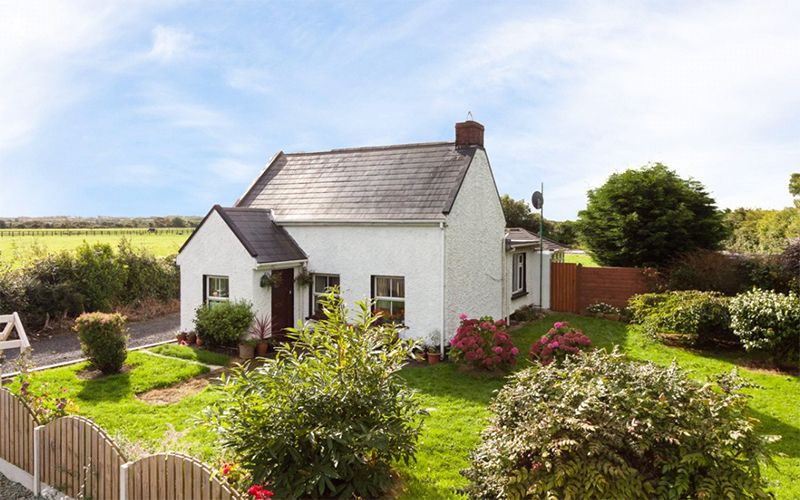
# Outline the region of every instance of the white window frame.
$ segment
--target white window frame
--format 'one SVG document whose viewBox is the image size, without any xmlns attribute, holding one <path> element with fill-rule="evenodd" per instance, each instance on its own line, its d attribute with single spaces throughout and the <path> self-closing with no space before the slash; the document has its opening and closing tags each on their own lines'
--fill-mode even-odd
<svg viewBox="0 0 800 500">
<path fill-rule="evenodd" d="M 219 275 L 206 275 L 205 278 L 206 281 L 205 286 L 205 295 L 204 300 L 207 305 L 211 306 L 215 303 L 225 302 L 230 301 L 230 280 L 229 276 Z M 219 296 L 211 296 L 211 279 L 223 280 L 227 280 L 227 296 L 223 297 Z"/>
<path fill-rule="evenodd" d="M 376 306 L 378 301 L 386 301 L 391 303 L 391 313 L 394 317 L 394 304 L 400 302 L 403 304 L 403 317 L 400 323 L 405 323 L 406 315 L 405 276 L 376 275 L 372 277 L 373 281 L 372 286 L 374 293 L 373 299 L 375 302 Z M 393 289 L 393 280 L 402 280 L 403 284 L 403 297 L 387 296 L 382 296 L 378 295 L 378 279 L 390 279 L 389 289 L 391 294 Z"/>
<path fill-rule="evenodd" d="M 318 298 L 325 294 L 330 286 L 330 278 L 336 278 L 340 287 L 341 283 L 341 279 L 339 274 L 325 273 L 312 273 L 311 293 L 312 301 L 312 309 L 309 315 L 314 316 L 317 312 Z M 327 285 L 325 289 L 320 291 L 316 290 L 316 277 L 325 277 Z"/>
<path fill-rule="evenodd" d="M 512 294 L 524 293 L 526 290 L 526 263 L 527 257 L 525 252 L 517 252 L 512 255 Z"/>
</svg>

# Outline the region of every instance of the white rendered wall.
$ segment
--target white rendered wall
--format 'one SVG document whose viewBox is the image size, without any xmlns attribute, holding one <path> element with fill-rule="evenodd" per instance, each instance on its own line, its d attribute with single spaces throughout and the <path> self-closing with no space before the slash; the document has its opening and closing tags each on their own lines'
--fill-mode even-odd
<svg viewBox="0 0 800 500">
<path fill-rule="evenodd" d="M 403 333 L 405 337 L 425 338 L 434 330 L 441 330 L 442 312 L 441 291 L 442 283 L 441 260 L 442 230 L 437 226 L 363 225 L 308 225 L 284 223 L 284 227 L 306 253 L 309 259 L 308 268 L 311 273 L 339 274 L 343 298 L 351 311 L 355 312 L 355 301 L 371 298 L 371 275 L 400 276 L 405 277 L 405 322 L 408 329 Z M 296 296 L 296 303 L 301 302 L 303 318 L 309 315 L 309 290 L 303 286 Z"/>
<path fill-rule="evenodd" d="M 268 291 L 257 286 L 260 274 L 254 271 L 256 261 L 248 252 L 215 210 L 197 231 L 177 258 L 177 262 L 180 268 L 181 292 L 181 331 L 194 331 L 193 322 L 196 308 L 203 303 L 203 275 L 220 275 L 229 277 L 230 296 L 232 300 L 243 299 L 253 302 L 257 311 L 264 303 L 269 304 Z M 267 295 L 257 295 L 255 291 L 262 292 Z"/>
<path fill-rule="evenodd" d="M 515 250 L 507 251 L 506 266 L 506 277 L 507 289 L 506 296 L 510 299 L 510 304 L 507 310 L 509 314 L 524 306 L 530 305 L 539 306 L 539 254 L 538 250 L 534 251 L 531 247 L 526 247 Z M 526 284 L 527 294 L 512 300 L 511 296 L 513 265 L 513 254 L 524 251 L 526 255 Z M 542 308 L 549 309 L 550 305 L 550 263 L 552 254 L 549 252 L 544 252 L 542 271 L 543 275 L 542 288 L 543 300 L 541 304 Z"/>
<path fill-rule="evenodd" d="M 446 243 L 446 340 L 453 336 L 457 327 L 460 313 L 465 313 L 471 317 L 490 315 L 497 319 L 504 317 L 503 297 L 504 275 L 503 262 L 505 221 L 487 156 L 483 150 L 477 150 L 447 220 Z"/>
</svg>

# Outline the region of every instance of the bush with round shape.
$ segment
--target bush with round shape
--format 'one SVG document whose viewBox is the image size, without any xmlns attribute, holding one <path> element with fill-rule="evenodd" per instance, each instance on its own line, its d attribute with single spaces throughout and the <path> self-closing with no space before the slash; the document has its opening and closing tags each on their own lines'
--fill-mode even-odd
<svg viewBox="0 0 800 500">
<path fill-rule="evenodd" d="M 575 329 L 566 322 L 556 322 L 548 332 L 532 345 L 529 353 L 532 360 L 537 361 L 544 365 L 549 364 L 554 361 L 560 362 L 569 355 L 577 354 L 591 346 L 591 340 L 580 330 Z"/>
<path fill-rule="evenodd" d="M 746 350 L 770 352 L 774 359 L 787 362 L 796 368 L 800 358 L 800 297 L 792 292 L 786 294 L 756 289 L 747 292 L 730 299 L 731 328 Z"/>
<path fill-rule="evenodd" d="M 221 346 L 234 346 L 247 333 L 254 321 L 255 316 L 250 303 L 244 300 L 234 301 L 217 302 L 212 305 L 202 305 L 197 308 L 194 322 L 197 335 L 205 344 Z"/>
<path fill-rule="evenodd" d="M 679 498 L 770 498 L 766 491 L 767 483 L 761 474 L 760 463 L 771 463 L 766 445 L 771 439 L 755 433 L 756 421 L 747 416 L 747 397 L 737 390 L 745 386 L 734 372 L 719 378 L 718 387 L 693 381 L 674 364 L 668 367 L 628 360 L 616 350 L 612 353 L 596 350 L 539 368 L 532 367 L 513 375 L 491 404 L 490 426 L 482 432 L 482 440 L 471 456 L 471 467 L 462 472 L 471 482 L 467 492 L 471 498 L 617 498 L 634 499 Z"/>
<path fill-rule="evenodd" d="M 352 319 L 333 288 L 322 300 L 326 317 L 300 329 L 288 329 L 289 342 L 277 345 L 275 359 L 266 359 L 261 367 L 234 368 L 219 387 L 219 397 L 207 414 L 218 434 L 222 445 L 251 475 L 255 484 L 269 483 L 277 498 L 379 498 L 393 486 L 392 463 L 410 461 L 415 455 L 420 428 L 420 410 L 413 393 L 397 374 L 409 358 L 413 343 L 400 339 L 394 324 L 376 325 L 377 318 L 366 303 L 358 303 L 358 314 Z"/>
<path fill-rule="evenodd" d="M 92 366 L 105 374 L 119 373 L 127 356 L 127 348 L 128 336 L 126 332 L 126 317 L 118 313 L 95 313 L 85 313 L 77 318 L 73 327 L 79 338 L 84 356 L 89 360 Z"/>
<path fill-rule="evenodd" d="M 450 342 L 450 357 L 454 362 L 480 369 L 491 370 L 506 369 L 514 365 L 519 351 L 512 343 L 510 336 L 506 330 L 506 324 L 504 320 L 494 321 L 492 317 L 486 316 L 479 319 L 470 319 L 462 313 L 456 334 Z"/>
<path fill-rule="evenodd" d="M 696 346 L 728 346 L 737 344 L 737 338 L 731 333 L 728 306 L 729 299 L 717 292 L 702 292 L 691 290 L 637 295 L 628 300 L 634 323 L 641 324 L 647 334 L 656 339 L 676 338 L 684 343 Z"/>
</svg>

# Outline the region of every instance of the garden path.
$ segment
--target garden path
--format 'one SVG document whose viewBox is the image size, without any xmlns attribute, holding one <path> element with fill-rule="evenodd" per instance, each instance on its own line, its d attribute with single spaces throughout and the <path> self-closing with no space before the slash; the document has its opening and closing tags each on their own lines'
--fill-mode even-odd
<svg viewBox="0 0 800 500">
<path fill-rule="evenodd" d="M 83 357 L 77 335 L 67 333 L 43 338 L 31 338 L 32 358 L 33 365 L 37 367 L 77 360 Z M 174 339 L 176 333 L 179 328 L 179 313 L 173 313 L 153 319 L 130 323 L 128 327 L 130 336 L 129 347 L 138 347 Z M 6 352 L 5 372 L 16 371 L 13 361 L 18 355 L 18 350 L 11 350 Z"/>
</svg>

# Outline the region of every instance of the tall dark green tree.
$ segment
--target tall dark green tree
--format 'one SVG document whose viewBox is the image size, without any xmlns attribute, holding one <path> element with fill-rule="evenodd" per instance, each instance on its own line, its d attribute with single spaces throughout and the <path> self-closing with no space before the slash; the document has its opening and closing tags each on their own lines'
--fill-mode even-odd
<svg viewBox="0 0 800 500">
<path fill-rule="evenodd" d="M 587 208 L 579 213 L 578 228 L 582 243 L 598 263 L 613 266 L 665 266 L 679 254 L 700 248 L 715 249 L 727 233 L 720 213 L 702 184 L 692 179 L 683 179 L 664 165 L 656 163 L 610 176 L 603 186 L 589 191 Z"/>
</svg>

